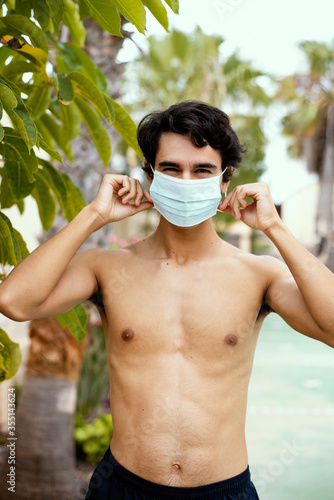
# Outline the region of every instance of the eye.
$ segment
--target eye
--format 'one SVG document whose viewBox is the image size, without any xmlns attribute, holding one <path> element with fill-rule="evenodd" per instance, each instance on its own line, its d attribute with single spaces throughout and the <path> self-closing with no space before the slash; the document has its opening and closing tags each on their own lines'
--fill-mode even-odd
<svg viewBox="0 0 334 500">
<path fill-rule="evenodd" d="M 163 171 L 165 172 L 166 171 L 171 171 L 176 172 L 179 170 L 175 167 L 167 167 L 166 169 L 165 167 Z"/>
<path fill-rule="evenodd" d="M 197 172 L 200 173 L 211 174 L 211 171 L 207 169 L 201 168 L 203 169 L 198 169 Z"/>
</svg>

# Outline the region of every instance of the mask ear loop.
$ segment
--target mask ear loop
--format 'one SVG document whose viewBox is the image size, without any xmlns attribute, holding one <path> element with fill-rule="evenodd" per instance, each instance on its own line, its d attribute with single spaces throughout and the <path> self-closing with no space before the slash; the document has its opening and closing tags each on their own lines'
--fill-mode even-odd
<svg viewBox="0 0 334 500">
<path fill-rule="evenodd" d="M 223 175 L 227 169 L 227 167 L 225 167 L 225 168 L 221 175 L 223 176 Z M 227 189 L 224 194 L 224 195 L 226 199 L 227 193 Z"/>
</svg>

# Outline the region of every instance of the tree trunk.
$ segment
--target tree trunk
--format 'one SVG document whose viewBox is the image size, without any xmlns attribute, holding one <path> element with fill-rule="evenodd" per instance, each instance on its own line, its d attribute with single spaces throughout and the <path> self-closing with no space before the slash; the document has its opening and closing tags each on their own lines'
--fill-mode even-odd
<svg viewBox="0 0 334 500">
<path fill-rule="evenodd" d="M 15 500 L 73 500 L 78 498 L 79 485 L 76 481 L 73 425 L 76 402 L 76 384 L 80 372 L 84 350 L 84 343 L 79 344 L 67 330 L 63 330 L 55 318 L 34 320 L 30 323 L 30 334 L 31 340 L 26 369 L 26 378 L 20 394 L 16 415 L 16 477 Z M 11 499 L 13 494 L 6 489 L 4 499 Z"/>
<path fill-rule="evenodd" d="M 28 377 L 21 394 L 17 414 L 16 483 L 15 500 L 42 500 L 77 499 L 77 487 L 75 470 L 75 455 L 73 433 L 73 419 L 76 401 L 76 382 L 53 377 L 48 378 L 40 377 Z"/>
<path fill-rule="evenodd" d="M 334 163 L 334 106 L 329 106 L 327 117 L 325 151 L 323 157 L 322 173 L 320 179 L 320 184 L 317 219 L 317 233 L 321 242 L 321 248 L 319 253 L 319 257 L 327 266 L 332 271 L 334 271 L 334 249 L 333 206 Z"/>
</svg>

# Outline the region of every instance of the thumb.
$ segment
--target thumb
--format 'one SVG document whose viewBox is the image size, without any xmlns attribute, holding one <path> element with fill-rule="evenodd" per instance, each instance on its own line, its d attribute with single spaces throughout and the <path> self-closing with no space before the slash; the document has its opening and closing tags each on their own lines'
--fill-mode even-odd
<svg viewBox="0 0 334 500">
<path fill-rule="evenodd" d="M 127 206 L 131 207 L 131 216 L 135 214 L 148 209 L 153 208 L 153 202 L 147 201 L 143 201 L 137 206 L 134 204 L 130 204 Z"/>
</svg>

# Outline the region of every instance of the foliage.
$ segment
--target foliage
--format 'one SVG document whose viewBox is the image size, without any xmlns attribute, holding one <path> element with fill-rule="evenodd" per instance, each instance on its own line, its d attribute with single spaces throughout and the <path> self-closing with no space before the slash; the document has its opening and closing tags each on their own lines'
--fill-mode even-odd
<svg viewBox="0 0 334 500">
<path fill-rule="evenodd" d="M 89 416 L 94 410 L 100 406 L 109 389 L 109 378 L 107 366 L 107 358 L 103 328 L 99 325 L 94 325 L 91 332 L 89 333 L 88 344 L 86 348 L 80 376 L 78 383 L 77 400 L 77 411 L 85 417 Z"/>
<path fill-rule="evenodd" d="M 313 41 L 306 41 L 299 44 L 306 58 L 308 68 L 306 72 L 289 75 L 281 80 L 277 94 L 277 98 L 283 100 L 289 109 L 283 120 L 283 131 L 291 140 L 289 151 L 292 156 L 297 157 L 304 156 L 307 152 L 308 169 L 320 173 L 324 146 L 323 139 L 327 113 L 329 104 L 334 103 L 334 41 L 329 47 L 325 44 Z"/>
<path fill-rule="evenodd" d="M 6 333 L 0 328 L 0 382 L 12 378 L 18 369 L 21 361 L 21 354 L 20 349 L 18 344 L 11 341 Z"/>
<path fill-rule="evenodd" d="M 315 217 L 316 227 L 315 239 L 320 244 L 316 250 L 321 261 L 334 271 L 334 231 L 333 226 L 334 164 L 334 42 L 326 44 L 313 41 L 306 41 L 300 44 L 306 58 L 307 68 L 305 72 L 287 76 L 281 80 L 277 97 L 284 101 L 288 111 L 283 120 L 283 132 L 291 138 L 289 150 L 292 156 L 306 158 L 309 171 L 317 173 L 319 177 L 319 191 Z"/>
<path fill-rule="evenodd" d="M 59 171 L 57 162 L 71 162 L 73 158 L 71 144 L 80 134 L 82 122 L 86 125 L 105 167 L 110 163 L 111 147 L 105 124 L 109 122 L 122 136 L 126 143 L 141 155 L 136 139 L 136 127 L 127 111 L 110 97 L 107 87 L 106 77 L 84 50 L 86 33 L 84 19 L 91 18 L 110 34 L 121 36 L 121 14 L 141 32 L 145 33 L 146 9 L 150 10 L 161 24 L 168 30 L 167 12 L 164 3 L 174 12 L 178 12 L 178 0 L 113 0 L 1 0 L 0 5 L 0 137 L 0 254 L 1 278 L 5 276 L 5 268 L 17 265 L 29 252 L 21 235 L 2 211 L 16 205 L 22 215 L 25 208 L 25 198 L 32 196 L 37 203 L 41 224 L 45 231 L 49 230 L 55 218 L 58 205 L 65 220 L 69 221 L 84 207 L 84 200 L 80 191 L 70 180 L 67 174 Z M 66 325 L 76 338 L 81 339 L 85 334 L 85 313 L 81 305 L 58 318 L 62 325 Z M 63 43 L 61 36 L 64 27 L 69 31 L 72 43 Z M 46 153 L 51 161 L 43 159 Z M 0 353 L 1 363 L 5 363 Z"/>
<path fill-rule="evenodd" d="M 110 414 L 105 414 L 93 420 L 93 423 L 87 423 L 79 413 L 76 416 L 74 436 L 78 451 L 83 451 L 89 462 L 96 463 L 102 459 L 111 441 L 113 430 L 112 418 Z"/>
</svg>

